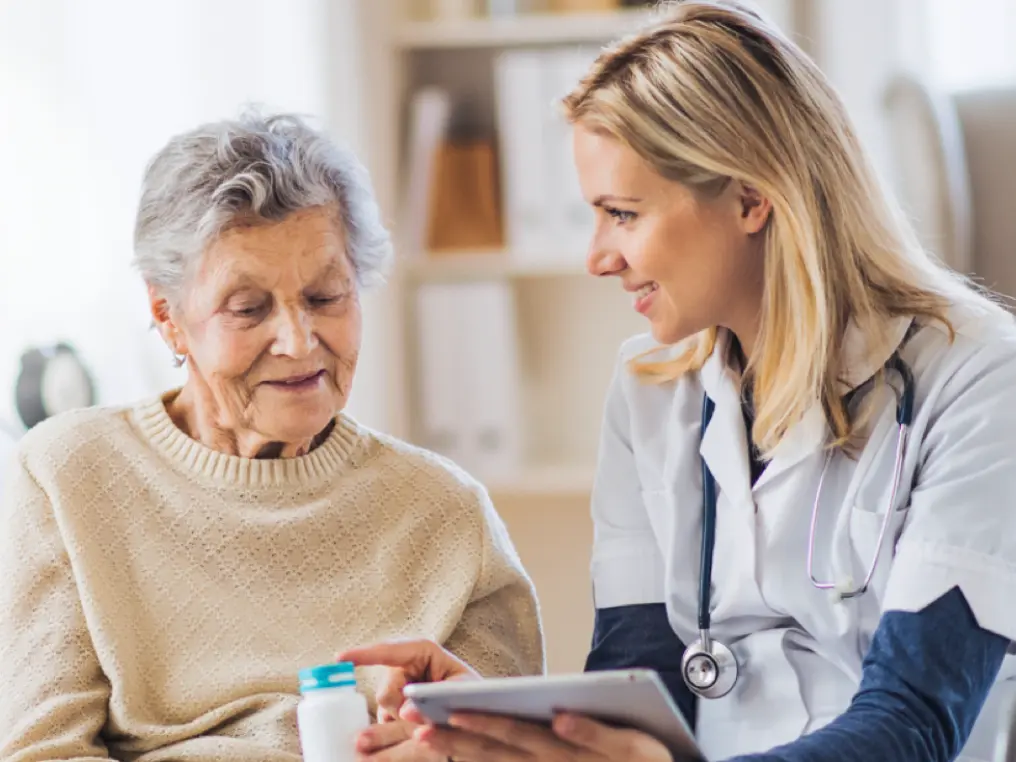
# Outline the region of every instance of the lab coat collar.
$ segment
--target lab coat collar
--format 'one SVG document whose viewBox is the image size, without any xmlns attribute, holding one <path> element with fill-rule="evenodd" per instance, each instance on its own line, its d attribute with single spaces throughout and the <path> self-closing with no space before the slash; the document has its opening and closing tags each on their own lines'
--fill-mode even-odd
<svg viewBox="0 0 1016 762">
<path fill-rule="evenodd" d="M 853 321 L 848 325 L 843 346 L 841 367 L 846 370 L 840 385 L 841 393 L 845 395 L 870 380 L 902 345 L 913 322 L 912 317 L 896 317 L 891 320 L 882 337 L 867 337 Z"/>
<path fill-rule="evenodd" d="M 722 491 L 735 500 L 751 500 L 750 469 L 747 438 L 741 410 L 741 373 L 731 359 L 731 334 L 720 328 L 713 351 L 702 367 L 700 377 L 704 392 L 717 404 L 712 421 L 703 437 L 700 451 Z M 856 324 L 851 322 L 846 330 L 842 351 L 844 375 L 840 383 L 841 394 L 845 395 L 868 381 L 881 369 L 902 343 L 912 323 L 912 317 L 899 317 L 891 320 L 882 337 L 867 337 Z M 806 458 L 820 451 L 828 439 L 829 430 L 821 404 L 816 402 L 788 432 L 774 451 L 772 459 L 754 486 L 757 490 Z"/>
<path fill-rule="evenodd" d="M 843 377 L 840 382 L 840 393 L 844 396 L 872 379 L 902 344 L 913 321 L 911 317 L 897 317 L 890 321 L 883 336 L 866 336 L 855 323 L 851 322 L 846 330 L 842 352 Z M 772 458 L 755 486 L 756 490 L 760 489 L 783 473 L 810 456 L 819 453 L 828 440 L 830 433 L 823 409 L 819 402 L 815 402 L 800 420 L 791 428 L 773 451 Z"/>
<path fill-rule="evenodd" d="M 841 367 L 845 369 L 844 376 L 840 382 L 840 392 L 845 395 L 871 379 L 885 364 L 902 343 L 913 321 L 910 317 L 891 318 L 883 337 L 867 337 L 853 321 L 846 329 L 843 345 Z M 719 329 L 714 349 L 704 364 L 700 372 L 701 381 L 706 393 L 719 405 L 719 398 L 726 397 L 732 392 L 740 405 L 741 370 L 731 364 L 732 336 L 726 329 Z"/>
</svg>

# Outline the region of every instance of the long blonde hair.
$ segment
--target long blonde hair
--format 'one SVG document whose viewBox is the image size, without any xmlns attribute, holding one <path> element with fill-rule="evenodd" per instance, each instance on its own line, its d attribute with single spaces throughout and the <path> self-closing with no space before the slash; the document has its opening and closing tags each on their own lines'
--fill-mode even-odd
<svg viewBox="0 0 1016 762">
<path fill-rule="evenodd" d="M 946 313 L 953 304 L 964 303 L 980 314 L 1005 310 L 923 250 L 908 223 L 885 193 L 856 136 L 842 102 L 814 63 L 793 43 L 749 8 L 733 0 L 685 0 L 662 5 L 660 18 L 649 27 L 603 51 L 581 83 L 562 102 L 568 121 L 611 136 L 632 149 L 661 175 L 703 194 L 714 194 L 732 180 L 754 187 L 773 204 L 765 233 L 764 295 L 756 347 L 744 377 L 751 379 L 756 409 L 753 438 L 766 456 L 816 401 L 822 405 L 837 446 L 849 444 L 857 432 L 841 396 L 841 350 L 846 328 L 852 321 L 871 342 L 886 335 L 887 322 L 900 315 L 939 321 L 954 335 Z M 694 336 L 676 359 L 653 362 L 638 357 L 633 367 L 645 379 L 665 382 L 700 368 L 716 346 L 716 327 Z"/>
</svg>

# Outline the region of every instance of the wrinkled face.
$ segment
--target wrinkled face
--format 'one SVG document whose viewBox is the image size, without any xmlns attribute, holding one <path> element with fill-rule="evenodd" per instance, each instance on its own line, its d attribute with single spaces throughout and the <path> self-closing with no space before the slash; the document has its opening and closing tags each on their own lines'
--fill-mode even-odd
<svg viewBox="0 0 1016 762">
<path fill-rule="evenodd" d="M 763 263 L 761 233 L 770 212 L 770 203 L 738 182 L 730 182 L 720 194 L 708 199 L 682 184 L 662 177 L 631 149 L 617 140 L 578 124 L 573 133 L 574 155 L 583 196 L 597 209 L 597 222 L 587 261 L 589 273 L 600 276 L 615 275 L 632 295 L 634 308 L 648 318 L 654 339 L 669 345 L 715 325 L 732 329 L 746 347 L 750 347 L 756 331 L 762 296 Z"/>
<path fill-rule="evenodd" d="M 279 223 L 235 228 L 226 232 L 207 249 L 198 269 L 190 275 L 181 303 L 171 312 L 177 350 L 188 355 L 189 384 L 204 401 L 201 409 L 214 411 L 216 429 L 254 434 L 271 442 L 298 443 L 315 437 L 347 403 L 361 342 L 361 311 L 353 268 L 346 253 L 345 236 L 336 210 L 322 207 L 294 213 Z"/>
</svg>

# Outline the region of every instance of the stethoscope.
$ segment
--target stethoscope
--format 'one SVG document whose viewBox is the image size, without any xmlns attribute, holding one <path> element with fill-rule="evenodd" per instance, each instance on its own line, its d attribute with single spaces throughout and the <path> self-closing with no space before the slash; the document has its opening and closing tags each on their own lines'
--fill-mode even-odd
<svg viewBox="0 0 1016 762">
<path fill-rule="evenodd" d="M 715 542 L 717 491 L 715 479 L 703 457 L 701 463 L 703 485 L 700 575 L 697 618 L 700 638 L 686 648 L 682 660 L 682 674 L 687 687 L 699 697 L 714 699 L 723 697 L 733 689 L 738 677 L 738 665 L 731 648 L 711 636 L 710 595 L 713 553 Z M 875 551 L 862 584 L 855 588 L 850 580 L 845 584 L 822 581 L 815 577 L 813 566 L 817 520 L 824 479 L 833 454 L 832 449 L 827 452 L 812 507 L 807 557 L 807 573 L 812 584 L 820 590 L 834 590 L 840 600 L 855 598 L 866 593 L 873 577 L 892 515 L 902 474 L 908 430 L 912 421 L 915 392 L 912 370 L 895 352 L 884 367 L 888 371 L 896 371 L 902 380 L 902 391 L 890 384 L 897 397 L 896 420 L 898 426 L 893 483 L 887 508 L 881 526 Z M 700 436 L 704 436 L 716 405 L 706 394 L 703 399 Z"/>
</svg>

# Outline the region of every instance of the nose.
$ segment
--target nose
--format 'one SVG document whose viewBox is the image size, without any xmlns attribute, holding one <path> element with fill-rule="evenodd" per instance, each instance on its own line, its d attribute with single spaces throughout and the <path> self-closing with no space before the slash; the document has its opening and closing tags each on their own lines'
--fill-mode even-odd
<svg viewBox="0 0 1016 762">
<path fill-rule="evenodd" d="M 617 250 L 612 247 L 602 245 L 598 239 L 594 238 L 590 246 L 586 259 L 587 271 L 592 275 L 600 277 L 620 274 L 628 267 L 624 258 Z"/>
<path fill-rule="evenodd" d="M 275 338 L 272 349 L 274 354 L 299 359 L 307 357 L 318 345 L 318 340 L 313 318 L 302 309 L 298 307 L 292 307 L 287 309 L 280 310 L 277 319 Z"/>
</svg>

